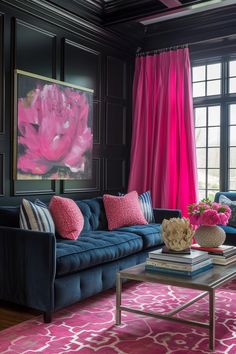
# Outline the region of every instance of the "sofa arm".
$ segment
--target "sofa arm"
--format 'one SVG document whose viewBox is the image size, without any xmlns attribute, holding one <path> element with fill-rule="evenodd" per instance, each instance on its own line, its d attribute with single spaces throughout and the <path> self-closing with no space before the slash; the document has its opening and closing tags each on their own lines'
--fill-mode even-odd
<svg viewBox="0 0 236 354">
<path fill-rule="evenodd" d="M 51 233 L 33 231 L 7 227 L 0 227 L 0 299 L 12 302 L 47 312 L 53 311 L 54 307 L 54 282 L 56 266 L 56 243 L 55 236 Z"/>
<path fill-rule="evenodd" d="M 181 217 L 181 210 L 175 209 L 169 209 L 157 208 L 153 208 L 154 218 L 156 223 L 161 224 L 164 219 L 176 218 Z"/>
</svg>

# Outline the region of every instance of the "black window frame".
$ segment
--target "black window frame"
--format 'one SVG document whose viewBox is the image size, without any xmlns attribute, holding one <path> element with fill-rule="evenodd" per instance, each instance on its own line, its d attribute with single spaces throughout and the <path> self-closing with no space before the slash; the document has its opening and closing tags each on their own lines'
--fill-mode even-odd
<svg viewBox="0 0 236 354">
<path fill-rule="evenodd" d="M 229 93 L 229 62 L 235 60 L 236 60 L 236 52 L 228 54 L 219 56 L 208 57 L 199 59 L 195 59 L 191 60 L 191 67 L 206 65 L 212 64 L 221 63 L 221 94 L 217 95 L 213 95 L 197 97 L 193 97 L 193 106 L 194 108 L 211 106 L 220 105 L 221 109 L 220 130 L 220 172 L 219 191 L 236 191 L 236 190 L 229 188 L 229 120 L 229 110 L 230 104 L 236 104 L 236 93 Z M 200 190 L 205 190 L 206 195 L 208 190 L 213 190 L 206 185 L 206 188 Z M 205 82 L 207 82 L 207 75 L 205 78 Z M 205 93 L 207 94 L 207 90 Z M 206 148 L 208 149 L 208 145 Z"/>
</svg>

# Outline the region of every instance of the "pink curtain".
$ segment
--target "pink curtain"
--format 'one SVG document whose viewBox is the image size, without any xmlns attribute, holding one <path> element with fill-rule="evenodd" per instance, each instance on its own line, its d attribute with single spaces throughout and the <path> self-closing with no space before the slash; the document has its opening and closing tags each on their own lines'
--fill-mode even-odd
<svg viewBox="0 0 236 354">
<path fill-rule="evenodd" d="M 163 52 L 157 55 L 137 57 L 136 61 L 133 88 L 133 122 L 131 156 L 131 165 L 128 191 L 136 190 L 140 193 L 147 190 L 151 191 L 152 198 L 154 207 L 177 208 L 182 209 L 183 215 L 187 216 L 187 205 L 197 201 L 196 153 L 195 146 L 193 110 L 191 84 L 191 72 L 188 48 L 173 51 Z"/>
</svg>

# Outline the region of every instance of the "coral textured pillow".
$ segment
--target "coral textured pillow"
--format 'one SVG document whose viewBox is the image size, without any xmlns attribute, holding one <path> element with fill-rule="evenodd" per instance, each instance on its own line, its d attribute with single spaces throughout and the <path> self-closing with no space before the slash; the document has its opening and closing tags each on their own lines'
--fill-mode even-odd
<svg viewBox="0 0 236 354">
<path fill-rule="evenodd" d="M 61 235 L 61 237 L 74 240 L 77 239 L 80 233 L 83 228 L 84 223 L 84 219 L 82 213 L 77 205 L 72 199 L 59 197 L 60 196 L 54 196 L 51 200 L 49 205 L 49 209 L 52 215 L 56 228 L 57 232 Z"/>
<path fill-rule="evenodd" d="M 108 222 L 108 229 L 111 230 L 124 226 L 143 224 L 147 224 L 146 220 L 141 209 L 140 204 L 138 197 L 138 192 L 134 191 L 122 196 L 114 196 L 106 194 L 103 196 L 103 200 L 107 218 Z"/>
</svg>

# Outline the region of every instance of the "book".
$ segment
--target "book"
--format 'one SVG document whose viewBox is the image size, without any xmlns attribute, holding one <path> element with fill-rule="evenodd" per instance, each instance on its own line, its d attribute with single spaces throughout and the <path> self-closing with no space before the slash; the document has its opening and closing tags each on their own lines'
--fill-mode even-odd
<svg viewBox="0 0 236 354">
<path fill-rule="evenodd" d="M 184 254 L 180 255 L 172 254 L 168 254 L 162 253 L 162 249 L 159 249 L 149 252 L 149 258 L 176 262 L 185 263 L 193 263 L 193 264 L 209 258 L 209 256 L 207 252 L 196 250 L 192 249 L 190 254 Z"/>
<path fill-rule="evenodd" d="M 227 265 L 233 262 L 236 262 L 236 255 L 234 255 L 230 257 L 227 258 L 223 257 L 216 256 L 212 255 L 210 255 L 210 256 L 212 260 L 213 264 L 222 265 Z"/>
<path fill-rule="evenodd" d="M 223 257 L 221 256 L 229 257 L 235 254 L 236 254 L 236 247 L 228 245 L 222 245 L 218 247 L 202 247 L 197 244 L 194 244 L 190 247 L 193 249 L 197 249 L 202 250 L 208 252 L 209 255 L 217 255 Z"/>
<path fill-rule="evenodd" d="M 182 254 L 189 254 L 191 253 L 191 249 L 189 248 L 188 248 L 184 250 L 178 251 L 172 250 L 168 248 L 166 247 L 168 246 L 163 246 L 162 249 L 162 253 L 173 254 L 177 255 Z"/>
<path fill-rule="evenodd" d="M 159 267 L 155 267 L 150 265 L 145 265 L 145 269 L 148 271 L 152 272 L 163 273 L 172 275 L 176 275 L 189 276 L 191 277 L 201 273 L 214 267 L 212 263 L 205 266 L 194 271 L 186 271 L 174 269 L 168 269 Z"/>
<path fill-rule="evenodd" d="M 209 252 L 207 253 L 210 255 L 215 255 L 213 256 L 228 258 L 234 255 L 236 255 L 236 249 L 234 250 L 232 250 L 225 253 Z"/>
<path fill-rule="evenodd" d="M 236 249 L 236 247 L 228 245 L 222 245 L 218 247 L 201 247 L 198 243 L 197 245 L 196 243 L 191 245 L 191 249 L 199 250 L 209 252 L 220 253 L 225 253 L 233 250 Z"/>
<path fill-rule="evenodd" d="M 146 265 L 149 265 L 153 267 L 156 267 L 168 269 L 173 269 L 185 271 L 194 271 L 203 267 L 207 265 L 212 263 L 212 259 L 210 258 L 194 264 L 187 264 L 183 263 L 173 262 L 162 260 L 152 259 L 148 258 L 146 261 Z"/>
</svg>

